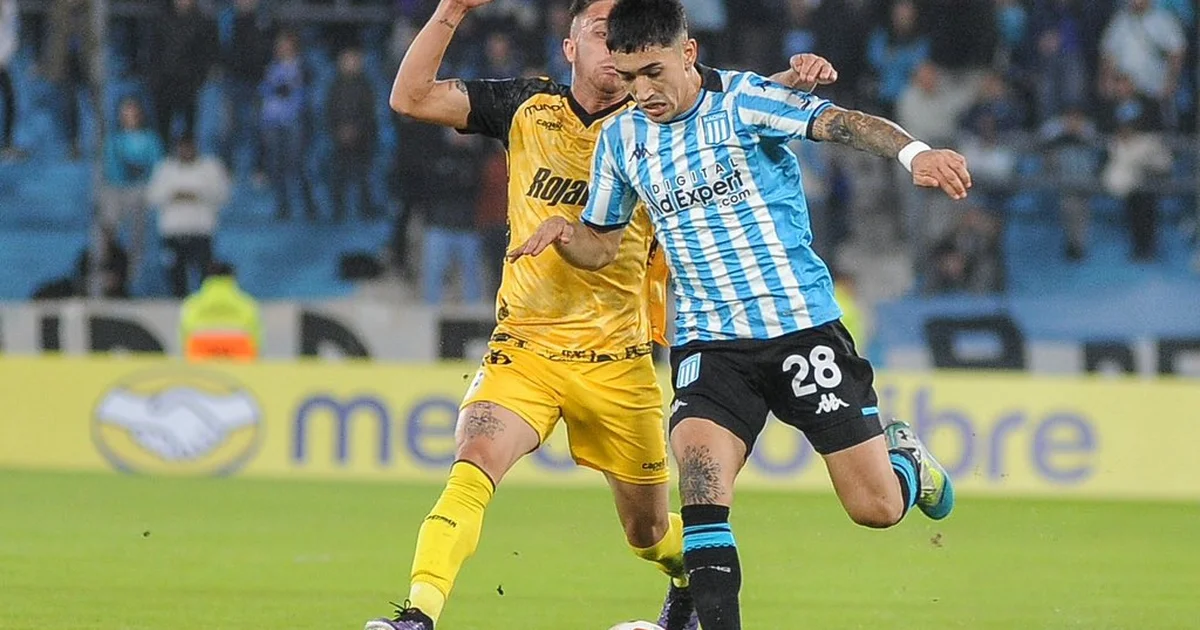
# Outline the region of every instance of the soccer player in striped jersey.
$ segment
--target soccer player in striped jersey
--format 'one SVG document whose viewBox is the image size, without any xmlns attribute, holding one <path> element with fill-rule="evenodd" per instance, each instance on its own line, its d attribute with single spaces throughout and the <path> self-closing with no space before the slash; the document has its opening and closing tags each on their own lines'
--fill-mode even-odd
<svg viewBox="0 0 1200 630">
<path fill-rule="evenodd" d="M 497 325 L 482 365 L 463 399 L 457 425 L 455 459 L 444 490 L 420 526 L 413 558 L 408 595 L 394 618 L 368 621 L 365 630 L 434 630 L 462 568 L 476 548 L 495 488 L 515 463 L 538 448 L 562 420 L 567 426 L 571 455 L 579 464 L 599 470 L 608 480 L 625 537 L 633 553 L 672 577 L 658 621 L 667 630 L 696 630 L 696 621 L 684 574 L 682 519 L 669 511 L 669 480 L 662 397 L 649 350 L 665 327 L 665 269 L 653 243 L 653 228 L 644 212 L 624 233 L 615 262 L 602 273 L 583 272 L 552 255 L 505 265 L 496 305 Z M 572 85 L 562 85 L 543 77 L 468 81 L 436 78 L 442 59 L 462 19 L 491 0 L 442 0 L 409 49 L 395 79 L 390 104 L 397 112 L 421 121 L 501 140 L 507 149 L 509 172 L 508 217 L 512 240 L 523 242 L 549 217 L 577 217 L 587 202 L 589 170 L 602 123 L 633 105 L 616 73 L 605 40 L 611 0 L 574 0 L 570 7 L 571 29 L 562 49 L 572 68 Z M 798 55 L 777 80 L 809 86 L 836 81 L 833 66 L 816 55 Z M 577 558 L 568 558 L 562 570 L 577 566 Z"/>
<path fill-rule="evenodd" d="M 618 0 L 609 18 L 607 42 L 618 72 L 638 105 L 605 123 L 594 155 L 590 197 L 580 221 L 552 218 L 510 256 L 537 255 L 552 245 L 559 256 L 579 268 L 598 270 L 609 264 L 638 201 L 645 203 L 670 268 L 677 315 L 671 358 L 675 393 L 669 442 L 680 467 L 685 562 L 703 630 L 739 630 L 741 570 L 729 518 L 735 480 L 770 413 L 803 432 L 824 459 L 838 497 L 854 522 L 883 529 L 897 524 L 914 505 L 932 519 L 946 518 L 955 504 L 951 480 L 905 422 L 880 423 L 871 365 L 857 354 L 852 338 L 842 324 L 828 269 L 814 252 L 798 161 L 785 145 L 793 139 L 836 142 L 900 161 L 912 172 L 915 185 L 939 187 L 954 199 L 964 199 L 972 182 L 964 159 L 954 151 L 932 149 L 887 120 L 841 108 L 811 94 L 787 88 L 755 74 L 707 69 L 696 64 L 696 42 L 688 38 L 680 0 Z"/>
</svg>

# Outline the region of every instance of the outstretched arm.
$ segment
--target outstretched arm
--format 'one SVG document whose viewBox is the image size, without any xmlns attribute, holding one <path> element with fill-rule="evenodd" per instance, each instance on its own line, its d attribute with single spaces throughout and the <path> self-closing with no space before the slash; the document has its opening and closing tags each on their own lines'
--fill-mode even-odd
<svg viewBox="0 0 1200 630">
<path fill-rule="evenodd" d="M 972 182 L 964 157 L 951 150 L 936 150 L 913 138 L 897 124 L 889 120 L 861 112 L 829 106 L 813 120 L 809 136 L 813 140 L 834 142 L 883 157 L 899 159 L 913 175 L 913 181 L 916 186 L 941 188 L 947 195 L 956 200 L 965 199 Z"/>
<path fill-rule="evenodd" d="M 553 245 L 562 258 L 574 267 L 594 271 L 604 268 L 614 260 L 618 252 L 624 228 L 602 231 L 580 221 L 571 222 L 561 217 L 552 217 L 543 223 L 529 240 L 509 253 L 509 260 L 514 261 L 524 256 L 537 256 Z"/>
<path fill-rule="evenodd" d="M 466 85 L 461 79 L 437 80 L 437 73 L 450 42 L 458 26 L 470 10 L 492 0 L 441 0 L 431 18 L 414 39 L 403 59 L 395 79 L 389 100 L 390 107 L 396 112 L 424 122 L 460 128 L 466 127 L 471 108 Z"/>
</svg>

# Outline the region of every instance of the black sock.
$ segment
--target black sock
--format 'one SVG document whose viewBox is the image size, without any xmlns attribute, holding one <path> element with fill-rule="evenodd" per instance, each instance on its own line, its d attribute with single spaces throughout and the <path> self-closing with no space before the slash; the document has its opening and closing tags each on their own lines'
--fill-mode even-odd
<svg viewBox="0 0 1200 630">
<path fill-rule="evenodd" d="M 730 508 L 713 505 L 694 505 L 681 508 L 684 526 L 684 559 L 689 578 L 689 589 L 694 600 L 701 625 L 706 630 L 741 630 L 739 598 L 741 573 L 737 549 L 728 520 Z"/>
</svg>

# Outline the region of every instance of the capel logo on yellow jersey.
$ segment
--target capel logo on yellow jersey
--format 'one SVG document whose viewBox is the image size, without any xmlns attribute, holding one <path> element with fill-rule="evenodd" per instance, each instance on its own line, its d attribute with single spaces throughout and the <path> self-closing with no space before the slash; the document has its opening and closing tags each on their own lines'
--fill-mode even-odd
<svg viewBox="0 0 1200 630">
<path fill-rule="evenodd" d="M 536 172 L 530 187 L 526 194 L 532 198 L 548 202 L 551 207 L 561 204 L 581 206 L 586 206 L 589 197 L 588 184 L 587 180 L 578 180 L 556 176 L 548 168 L 539 168 Z"/>
<path fill-rule="evenodd" d="M 137 374 L 113 386 L 99 401 L 93 414 L 92 433 L 97 449 L 116 468 L 125 472 L 206 475 L 230 474 L 245 465 L 256 452 L 263 434 L 263 414 L 257 401 L 242 385 L 222 374 L 209 371 L 168 369 Z"/>
</svg>

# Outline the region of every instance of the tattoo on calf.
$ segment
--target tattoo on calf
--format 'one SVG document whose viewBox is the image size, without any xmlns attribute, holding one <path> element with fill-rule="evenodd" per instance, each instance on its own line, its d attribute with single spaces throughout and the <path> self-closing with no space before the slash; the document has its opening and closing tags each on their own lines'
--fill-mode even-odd
<svg viewBox="0 0 1200 630">
<path fill-rule="evenodd" d="M 494 439 L 505 429 L 502 421 L 494 415 L 496 404 L 483 402 L 472 405 L 465 419 L 464 432 L 467 439 L 478 438 Z"/>
<path fill-rule="evenodd" d="M 716 504 L 722 493 L 720 477 L 721 467 L 712 455 L 710 449 L 705 446 L 686 446 L 680 462 L 680 491 L 682 500 L 685 505 Z"/>
</svg>

